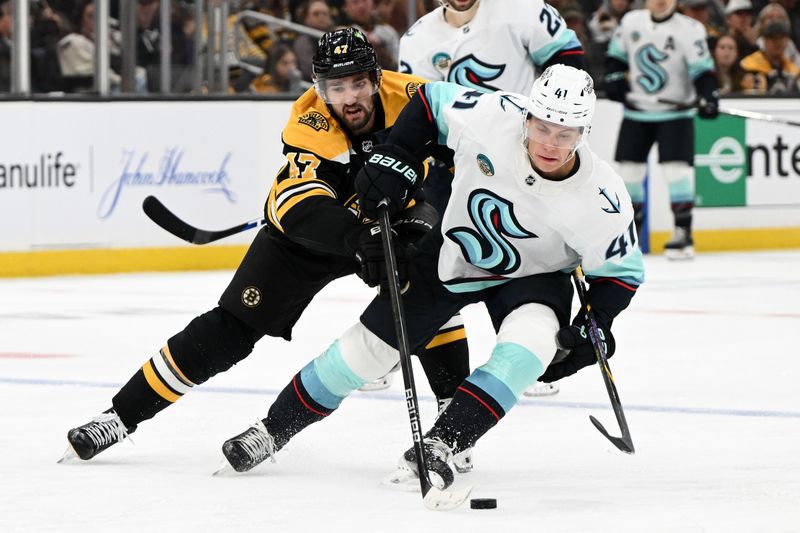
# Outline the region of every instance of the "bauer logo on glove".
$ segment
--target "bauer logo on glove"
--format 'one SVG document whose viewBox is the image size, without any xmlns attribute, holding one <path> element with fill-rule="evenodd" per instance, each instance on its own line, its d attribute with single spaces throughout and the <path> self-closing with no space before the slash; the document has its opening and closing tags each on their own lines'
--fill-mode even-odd
<svg viewBox="0 0 800 533">
<path fill-rule="evenodd" d="M 392 157 L 377 153 L 371 156 L 368 162 L 390 168 L 407 179 L 412 185 L 415 184 L 418 176 L 417 172 L 407 164 Z"/>
</svg>

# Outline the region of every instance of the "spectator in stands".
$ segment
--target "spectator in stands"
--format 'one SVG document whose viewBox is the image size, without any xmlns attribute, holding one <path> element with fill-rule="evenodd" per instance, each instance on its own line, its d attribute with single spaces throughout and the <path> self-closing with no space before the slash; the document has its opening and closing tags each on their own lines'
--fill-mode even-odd
<svg viewBox="0 0 800 533">
<path fill-rule="evenodd" d="M 294 33 L 282 27 L 274 27 L 270 26 L 262 20 L 250 17 L 245 17 L 238 19 L 236 13 L 231 13 L 228 20 L 229 33 L 228 49 L 235 55 L 240 67 L 245 71 L 245 75 L 254 67 L 258 70 L 266 62 L 273 47 L 278 43 L 290 43 L 297 37 Z M 290 20 L 289 10 L 286 0 L 249 0 L 242 4 L 242 9 L 254 11 L 275 17 L 284 20 Z"/>
<path fill-rule="evenodd" d="M 611 37 L 617 27 L 622 16 L 631 9 L 632 0 L 605 0 L 601 6 L 593 13 L 588 24 L 593 45 L 601 45 L 601 51 L 604 54 Z"/>
<path fill-rule="evenodd" d="M 743 83 L 745 90 L 752 94 L 789 94 L 798 92 L 798 76 L 800 76 L 800 68 L 786 57 L 785 52 L 789 40 L 790 32 L 788 25 L 779 21 L 774 21 L 766 25 L 761 34 L 764 44 L 764 48 L 745 57 L 741 62 L 742 68 L 745 72 Z"/>
<path fill-rule="evenodd" d="M 331 30 L 333 25 L 330 9 L 325 0 L 308 0 L 300 5 L 297 11 L 300 23 L 311 28 L 326 32 Z M 306 34 L 299 34 L 293 43 L 293 47 L 297 60 L 297 66 L 301 73 L 304 80 L 312 81 L 312 58 L 316 51 L 318 39 Z"/>
<path fill-rule="evenodd" d="M 736 41 L 740 59 L 759 50 L 756 43 L 758 35 L 752 24 L 753 20 L 753 10 L 751 0 L 729 0 L 725 9 L 726 23 L 730 33 Z"/>
<path fill-rule="evenodd" d="M 706 30 L 708 37 L 709 50 L 712 48 L 712 44 L 720 34 L 717 28 L 711 24 L 711 19 L 710 0 L 681 0 L 680 5 L 680 11 L 685 15 L 702 23 Z"/>
<path fill-rule="evenodd" d="M 250 87 L 250 92 L 262 94 L 291 93 L 297 96 L 303 91 L 299 83 L 301 76 L 297 68 L 297 58 L 291 47 L 285 44 L 278 44 L 274 48 L 267 62 L 265 72 L 259 77 L 254 80 Z"/>
<path fill-rule="evenodd" d="M 70 33 L 60 40 L 58 44 L 58 56 L 63 78 L 65 92 L 88 92 L 93 90 L 94 74 L 95 69 L 94 16 L 95 7 L 93 0 L 81 0 L 74 12 L 72 22 L 77 31 Z M 109 35 L 109 50 L 111 58 L 111 66 L 109 70 L 109 77 L 112 91 L 119 90 L 121 79 L 117 71 L 121 63 L 120 48 L 121 37 L 118 30 L 110 30 Z"/>
<path fill-rule="evenodd" d="M 382 67 L 388 70 L 396 70 L 399 51 L 399 35 L 396 30 L 387 24 L 378 23 L 374 0 L 344 0 L 343 9 L 350 25 L 361 29 L 377 52 L 379 62 Z"/>
<path fill-rule="evenodd" d="M 65 22 L 59 13 L 53 10 L 46 0 L 37 0 L 30 3 L 30 17 L 31 23 L 30 38 L 31 59 L 30 63 L 31 73 L 31 90 L 35 93 L 44 93 L 62 90 L 62 80 L 58 54 L 58 43 L 62 37 L 68 33 Z"/>
<path fill-rule="evenodd" d="M 744 72 L 738 60 L 738 51 L 736 41 L 731 35 L 726 34 L 717 38 L 712 49 L 719 86 L 719 90 L 720 94 L 724 94 L 739 93 L 743 91 L 742 81 L 743 81 Z"/>
<path fill-rule="evenodd" d="M 790 40 L 794 41 L 796 44 L 800 44 L 800 13 L 798 12 L 797 1 L 795 0 L 770 0 L 771 3 L 774 3 L 782 6 L 786 12 L 789 18 L 789 24 L 790 32 L 789 34 Z"/>
<path fill-rule="evenodd" d="M 603 78 L 605 53 L 605 47 L 593 47 L 590 33 L 586 23 L 586 16 L 580 4 L 575 1 L 569 1 L 560 8 L 560 14 L 563 17 L 568 28 L 574 31 L 584 51 L 584 56 L 586 63 L 585 70 L 590 73 L 594 80 Z M 600 90 L 602 86 L 595 85 L 596 89 Z"/>
<path fill-rule="evenodd" d="M 790 20 L 785 8 L 778 3 L 769 3 L 760 11 L 756 20 L 755 27 L 756 31 L 760 34 L 769 23 L 773 21 L 779 21 L 791 27 Z M 800 54 L 795 43 L 790 39 L 787 44 L 785 54 L 790 61 L 795 64 L 800 65 Z M 759 36 L 756 42 L 760 50 L 764 49 L 763 37 Z"/>
<path fill-rule="evenodd" d="M 158 87 L 159 66 L 161 61 L 160 54 L 161 47 L 158 15 L 160 0 L 137 0 L 135 13 L 136 19 L 136 63 L 146 74 L 147 85 L 142 87 L 136 92 L 157 91 Z"/>
<path fill-rule="evenodd" d="M 407 0 L 375 0 L 376 7 L 377 19 L 380 23 L 387 24 L 396 30 L 395 31 L 401 36 L 407 29 L 407 5 L 402 7 L 401 4 L 407 3 Z"/>
<path fill-rule="evenodd" d="M 0 93 L 11 91 L 11 75 L 12 69 L 11 65 L 12 57 L 12 41 L 13 19 L 10 0 L 0 0 Z"/>
</svg>

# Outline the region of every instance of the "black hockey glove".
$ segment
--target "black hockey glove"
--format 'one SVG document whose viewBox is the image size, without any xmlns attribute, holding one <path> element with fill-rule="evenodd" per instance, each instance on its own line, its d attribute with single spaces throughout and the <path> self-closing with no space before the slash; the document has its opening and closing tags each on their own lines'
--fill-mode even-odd
<svg viewBox="0 0 800 533">
<path fill-rule="evenodd" d="M 560 354 L 567 354 L 562 358 L 556 357 L 555 362 L 551 363 L 538 381 L 548 383 L 553 382 L 574 374 L 579 370 L 596 362 L 596 358 L 593 346 L 588 333 L 588 325 L 585 323 L 582 310 L 570 326 L 562 328 L 556 333 L 556 339 Z M 606 356 L 610 358 L 615 352 L 615 341 L 610 329 L 598 323 L 598 331 L 606 347 Z"/>
<path fill-rule="evenodd" d="M 705 97 L 700 97 L 697 102 L 698 112 L 698 116 L 702 119 L 715 119 L 719 114 L 719 102 L 715 92 L 711 96 Z"/>
<path fill-rule="evenodd" d="M 606 88 L 606 98 L 619 102 L 625 103 L 628 93 L 631 92 L 631 87 L 628 81 L 625 77 L 624 64 L 621 70 L 610 72 L 605 76 Z"/>
<path fill-rule="evenodd" d="M 439 219 L 438 212 L 429 204 L 423 202 L 416 204 L 408 209 L 401 211 L 391 222 L 392 229 L 397 233 L 400 242 L 405 245 L 411 244 L 416 242 L 436 225 Z"/>
<path fill-rule="evenodd" d="M 694 82 L 696 92 L 698 95 L 697 105 L 699 117 L 703 119 L 713 119 L 717 117 L 719 113 L 719 103 L 718 84 L 716 76 L 711 70 L 700 75 Z"/>
<path fill-rule="evenodd" d="M 383 144 L 375 147 L 365 165 L 359 171 L 355 180 L 355 186 L 361 210 L 364 215 L 371 218 L 377 218 L 379 213 L 378 207 L 383 199 L 387 199 L 390 217 L 403 209 L 413 196 L 423 179 L 423 167 L 421 162 L 401 147 L 397 145 Z"/>
<path fill-rule="evenodd" d="M 366 226 L 359 234 L 357 244 L 354 251 L 354 256 L 359 265 L 360 269 L 357 274 L 369 287 L 379 286 L 381 294 L 389 295 L 389 280 L 384 253 L 380 225 Z M 401 243 L 396 232 L 392 229 L 392 242 L 396 258 L 398 279 L 401 288 L 405 289 L 408 277 L 410 262 L 410 255 L 406 246 Z"/>
</svg>

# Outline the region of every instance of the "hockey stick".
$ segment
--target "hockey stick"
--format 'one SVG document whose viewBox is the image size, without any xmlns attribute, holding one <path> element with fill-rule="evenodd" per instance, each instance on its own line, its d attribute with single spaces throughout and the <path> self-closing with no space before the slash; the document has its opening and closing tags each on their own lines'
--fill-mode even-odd
<svg viewBox="0 0 800 533">
<path fill-rule="evenodd" d="M 255 219 L 224 230 L 203 230 L 189 224 L 179 218 L 154 196 L 147 196 L 143 202 L 142 208 L 146 215 L 159 226 L 168 232 L 183 240 L 193 244 L 201 245 L 216 241 L 235 234 L 266 224 L 266 218 Z"/>
<path fill-rule="evenodd" d="M 459 506 L 468 498 L 472 487 L 460 491 L 452 492 L 436 488 L 431 485 L 425 463 L 425 456 L 417 396 L 410 356 L 410 350 L 399 281 L 397 271 L 397 261 L 392 243 L 391 226 L 388 210 L 388 200 L 384 199 L 379 205 L 380 215 L 379 222 L 389 284 L 390 299 L 399 353 L 407 406 L 422 496 L 426 507 L 433 510 L 450 510 Z"/>
<path fill-rule="evenodd" d="M 723 107 L 719 107 L 720 114 L 774 123 L 800 127 L 800 122 L 782 118 L 767 114 L 752 111 Z M 658 103 L 675 106 L 680 110 L 690 109 L 698 107 L 697 101 L 690 103 L 661 98 L 655 98 L 642 95 L 638 95 L 628 94 L 633 97 L 628 100 L 635 105 L 637 102 L 643 102 Z"/>
<path fill-rule="evenodd" d="M 573 279 L 578 295 L 581 307 L 588 330 L 589 337 L 594 349 L 595 355 L 602 374 L 603 378 L 617 421 L 622 433 L 622 437 L 615 437 L 609 434 L 602 424 L 593 416 L 589 417 L 594 426 L 611 442 L 620 450 L 629 454 L 634 454 L 634 447 L 622 406 L 607 359 L 604 343 L 600 337 L 599 330 L 592 311 L 587 299 L 586 290 L 583 282 L 579 276 L 579 269 L 573 272 Z"/>
</svg>

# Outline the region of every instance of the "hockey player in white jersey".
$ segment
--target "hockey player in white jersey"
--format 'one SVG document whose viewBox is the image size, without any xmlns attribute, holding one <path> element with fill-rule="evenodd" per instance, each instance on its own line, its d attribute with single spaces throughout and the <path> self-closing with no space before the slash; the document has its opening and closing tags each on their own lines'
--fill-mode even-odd
<svg viewBox="0 0 800 533">
<path fill-rule="evenodd" d="M 645 192 L 644 183 L 648 153 L 654 142 L 658 144 L 660 169 L 667 183 L 674 220 L 674 234 L 665 247 L 667 257 L 677 259 L 693 257 L 694 251 L 691 227 L 695 196 L 694 165 L 694 132 L 693 117 L 697 112 L 701 118 L 713 119 L 718 115 L 717 82 L 713 60 L 707 49 L 705 27 L 695 20 L 676 12 L 676 0 L 647 0 L 645 9 L 631 11 L 623 17 L 608 46 L 606 66 L 607 97 L 625 103 L 624 119 L 619 134 L 615 157 L 633 202 L 637 226 L 641 231 L 645 221 Z"/>
<path fill-rule="evenodd" d="M 572 292 L 569 272 L 581 265 L 590 284 L 588 300 L 600 325 L 610 355 L 616 345 L 611 329 L 614 318 L 627 307 L 644 276 L 641 252 L 637 246 L 632 206 L 621 178 L 586 145 L 595 104 L 593 85 L 587 72 L 557 64 L 547 69 L 534 85 L 530 97 L 507 92 L 483 93 L 443 81 L 423 85 L 398 118 L 386 144 L 376 146 L 366 166 L 360 171 L 355 183 L 362 212 L 375 216 L 383 199 L 388 199 L 390 212 L 396 211 L 420 180 L 410 179 L 408 169 L 417 169 L 437 142 L 455 150 L 455 177 L 442 222 L 417 243 L 409 287 L 403 296 L 411 351 L 424 345 L 454 313 L 468 304 L 483 302 L 497 331 L 496 345 L 485 361 L 462 383 L 451 402 L 425 436 L 426 461 L 433 485 L 443 489 L 453 482 L 452 456 L 470 448 L 515 405 L 523 391 L 538 379 L 556 381 L 596 361 L 593 350 L 586 336 L 581 312 L 570 322 Z M 371 302 L 359 321 L 294 377 L 278 396 L 263 421 L 224 444 L 223 450 L 232 467 L 241 462 L 257 463 L 273 455 L 300 430 L 332 413 L 350 392 L 381 375 L 399 361 L 390 301 L 380 295 Z M 415 467 L 414 451 L 408 450 L 400 461 L 412 472 Z M 559 347 L 565 357 L 553 362 Z"/>
<path fill-rule="evenodd" d="M 504 90 L 524 94 L 529 92 L 537 72 L 553 64 L 564 64 L 585 69 L 584 51 L 573 30 L 569 29 L 557 10 L 542 0 L 448 0 L 441 2 L 441 6 L 419 19 L 402 37 L 400 43 L 400 70 L 432 80 L 444 80 L 482 91 Z M 434 169 L 426 185 L 426 198 L 439 208 L 438 199 L 447 195 L 449 187 L 446 179 L 439 176 Z M 548 396 L 559 392 L 558 383 L 536 383 L 524 392 L 529 396 Z"/>
<path fill-rule="evenodd" d="M 503 90 L 527 94 L 534 80 L 536 67 L 541 70 L 552 64 L 559 63 L 583 68 L 585 64 L 583 51 L 575 33 L 569 29 L 557 9 L 542 0 L 445 0 L 441 6 L 422 17 L 402 36 L 400 43 L 400 70 L 435 81 L 448 81 L 483 91 Z"/>
</svg>

